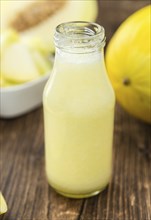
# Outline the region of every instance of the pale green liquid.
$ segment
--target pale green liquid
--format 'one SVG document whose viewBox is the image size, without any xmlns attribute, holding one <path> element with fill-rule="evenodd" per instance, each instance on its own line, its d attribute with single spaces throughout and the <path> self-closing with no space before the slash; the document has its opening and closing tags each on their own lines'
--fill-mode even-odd
<svg viewBox="0 0 151 220">
<path fill-rule="evenodd" d="M 107 79 L 105 74 L 103 73 L 104 69 L 99 60 L 97 60 L 91 63 L 84 63 L 78 64 L 70 63 L 58 63 L 57 73 L 52 76 L 51 83 L 48 83 L 44 93 L 45 138 L 46 171 L 49 183 L 59 192 L 70 197 L 86 197 L 102 190 L 108 183 L 111 177 L 112 165 L 112 142 L 113 132 L 114 104 L 115 100 L 113 92 Z"/>
</svg>

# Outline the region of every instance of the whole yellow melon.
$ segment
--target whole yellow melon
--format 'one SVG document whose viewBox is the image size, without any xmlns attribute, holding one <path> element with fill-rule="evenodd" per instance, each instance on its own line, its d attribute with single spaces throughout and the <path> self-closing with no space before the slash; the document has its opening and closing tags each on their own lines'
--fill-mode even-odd
<svg viewBox="0 0 151 220">
<path fill-rule="evenodd" d="M 151 123 L 151 54 L 151 4 L 137 11 L 124 21 L 115 33 L 108 45 L 106 53 L 106 64 L 109 76 L 115 91 L 117 99 L 122 106 L 126 110 L 133 115 L 142 120 Z"/>
</svg>

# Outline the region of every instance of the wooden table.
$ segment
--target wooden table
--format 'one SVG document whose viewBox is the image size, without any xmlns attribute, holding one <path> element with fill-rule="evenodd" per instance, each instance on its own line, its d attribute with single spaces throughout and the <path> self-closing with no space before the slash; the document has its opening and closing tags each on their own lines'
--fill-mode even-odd
<svg viewBox="0 0 151 220">
<path fill-rule="evenodd" d="M 116 110 L 114 137 L 114 155 L 113 174 L 111 182 L 106 190 L 97 196 L 87 199 L 81 199 L 77 200 L 65 198 L 55 193 L 47 183 L 44 170 L 44 151 L 43 128 L 43 113 L 41 108 L 19 118 L 8 120 L 1 120 L 1 130 L 0 139 L 1 143 L 0 160 L 1 173 L 0 174 L 0 187 L 8 203 L 9 210 L 5 215 L 0 217 L 1 220 L 92 220 L 151 220 L 151 203 L 150 199 L 151 191 L 151 152 L 150 133 L 151 129 L 150 125 L 140 122 L 129 115 L 117 105 Z M 150 2 L 146 1 L 99 1 L 100 13 L 99 12 L 98 22 L 104 25 L 109 39 L 121 21 L 127 17 L 130 13 Z"/>
</svg>

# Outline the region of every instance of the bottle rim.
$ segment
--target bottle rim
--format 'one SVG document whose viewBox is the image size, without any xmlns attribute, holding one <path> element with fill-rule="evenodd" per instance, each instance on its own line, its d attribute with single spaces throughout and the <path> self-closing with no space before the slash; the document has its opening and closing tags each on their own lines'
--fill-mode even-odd
<svg viewBox="0 0 151 220">
<path fill-rule="evenodd" d="M 103 26 L 93 22 L 79 21 L 70 21 L 72 22 L 67 22 L 59 24 L 56 28 L 55 34 L 54 35 L 54 39 L 55 45 L 56 47 L 61 49 L 66 50 L 69 52 L 73 52 L 77 51 L 77 53 L 80 52 L 80 49 L 84 49 L 85 51 L 92 52 L 104 47 L 105 45 L 106 38 L 105 37 L 105 31 L 103 27 Z"/>
</svg>

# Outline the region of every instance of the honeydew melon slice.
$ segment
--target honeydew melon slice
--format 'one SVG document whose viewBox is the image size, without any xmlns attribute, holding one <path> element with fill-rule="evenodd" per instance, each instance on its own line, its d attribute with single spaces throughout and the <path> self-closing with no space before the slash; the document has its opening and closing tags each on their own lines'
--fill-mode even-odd
<svg viewBox="0 0 151 220">
<path fill-rule="evenodd" d="M 37 68 L 38 68 L 39 74 L 44 75 L 42 74 L 46 74 L 49 70 L 50 72 L 50 70 L 52 66 L 51 65 L 51 61 L 50 63 L 49 59 L 47 59 L 40 53 L 36 51 L 34 51 L 30 54 L 32 54 L 32 57 L 35 63 Z"/>
<path fill-rule="evenodd" d="M 3 52 L 7 46 L 8 47 L 10 44 L 14 44 L 13 43 L 18 41 L 19 40 L 19 36 L 16 31 L 12 30 L 13 29 L 9 29 L 7 30 L 2 33 L 1 32 L 0 43 L 0 51 L 1 49 L 0 57 L 2 56 Z"/>
<path fill-rule="evenodd" d="M 6 213 L 7 211 L 7 205 L 5 200 L 1 192 L 0 193 L 0 215 Z"/>
<path fill-rule="evenodd" d="M 11 45 L 7 48 L 5 50 L 2 57 L 1 58 L 1 71 L 3 74 L 4 78 L 16 82 L 24 82 L 29 81 L 38 77 L 39 77 L 39 73 L 38 69 L 33 61 L 33 59 L 30 51 L 28 47 L 25 45 L 19 42 L 20 43 L 15 43 Z"/>
<path fill-rule="evenodd" d="M 59 0 L 61 1 L 55 0 L 38 0 L 28 1 L 24 0 L 20 1 L 16 0 L 8 0 L 6 1 L 2 0 L 1 9 L 1 18 L 2 16 L 1 23 L 2 29 L 10 27 L 29 37 L 32 36 L 38 36 L 45 41 L 51 50 L 54 51 L 53 37 L 55 29 L 57 25 L 63 22 L 72 21 L 74 20 L 91 21 L 91 22 L 95 20 L 97 15 L 97 0 Z"/>
</svg>

